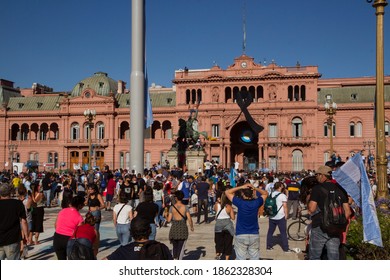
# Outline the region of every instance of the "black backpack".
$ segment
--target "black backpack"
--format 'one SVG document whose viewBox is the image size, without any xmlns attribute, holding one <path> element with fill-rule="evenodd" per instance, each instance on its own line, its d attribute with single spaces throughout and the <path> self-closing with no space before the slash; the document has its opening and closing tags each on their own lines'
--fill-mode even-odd
<svg viewBox="0 0 390 280">
<path fill-rule="evenodd" d="M 345 213 L 342 200 L 340 196 L 336 194 L 336 190 L 327 188 L 323 186 L 321 189 L 325 196 L 324 207 L 322 213 L 322 218 L 321 229 L 329 235 L 332 236 L 338 236 L 345 231 L 348 222 Z"/>
<path fill-rule="evenodd" d="M 94 260 L 96 259 L 93 252 L 93 249 L 79 242 L 80 241 L 76 238 L 74 239 L 69 239 L 68 243 L 67 254 L 68 260 Z"/>
<path fill-rule="evenodd" d="M 143 244 L 143 245 L 140 251 L 140 260 L 172 260 L 172 256 L 168 248 L 163 244 L 154 240 L 150 240 Z"/>
<path fill-rule="evenodd" d="M 272 196 L 272 192 L 267 198 L 265 202 L 264 209 L 265 214 L 271 218 L 277 215 L 283 205 L 278 209 L 277 206 L 276 199 L 281 193 L 278 194 L 273 197 Z"/>
</svg>

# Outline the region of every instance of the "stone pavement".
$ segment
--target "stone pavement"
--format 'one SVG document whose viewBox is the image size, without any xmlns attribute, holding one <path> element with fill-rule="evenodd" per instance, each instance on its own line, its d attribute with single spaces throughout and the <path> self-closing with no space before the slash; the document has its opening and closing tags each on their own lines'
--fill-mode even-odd
<svg viewBox="0 0 390 280">
<path fill-rule="evenodd" d="M 213 260 L 215 256 L 214 233 L 214 227 L 215 223 L 212 221 L 208 224 L 203 223 L 196 225 L 196 217 L 193 217 L 194 227 L 194 232 L 191 232 L 187 241 L 184 260 Z M 52 245 L 53 243 L 54 225 L 57 214 L 61 209 L 59 206 L 52 208 L 45 208 L 44 232 L 40 236 L 40 244 L 29 247 L 28 259 L 39 260 L 55 260 L 56 258 Z M 266 236 L 268 228 L 268 218 L 259 219 L 260 231 L 260 244 L 261 248 L 260 253 L 261 259 L 272 260 L 302 260 L 304 256 L 303 253 L 284 253 L 280 245 L 279 232 L 277 228 L 274 234 L 275 245 L 273 251 L 266 251 Z M 102 211 L 102 221 L 100 227 L 101 241 L 99 251 L 97 258 L 101 259 L 113 252 L 119 245 L 112 220 L 112 212 L 106 211 Z M 164 243 L 170 248 L 172 248 L 168 239 L 169 227 L 164 227 L 157 230 L 157 240 Z M 299 248 L 304 251 L 305 245 L 305 241 L 295 241 L 289 240 L 289 244 L 290 248 Z M 85 208 L 81 210 L 81 214 L 84 216 L 87 210 L 86 206 Z M 211 216 L 210 220 L 214 219 Z M 288 221 L 288 225 L 291 221 L 291 220 Z"/>
</svg>

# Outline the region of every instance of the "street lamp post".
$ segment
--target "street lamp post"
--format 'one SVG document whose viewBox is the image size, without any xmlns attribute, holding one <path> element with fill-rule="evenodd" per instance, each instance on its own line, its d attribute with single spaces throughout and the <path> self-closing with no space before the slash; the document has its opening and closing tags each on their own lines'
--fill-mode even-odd
<svg viewBox="0 0 390 280">
<path fill-rule="evenodd" d="M 366 148 L 367 146 L 368 150 L 368 154 L 367 163 L 368 167 L 367 165 L 368 170 L 370 170 L 372 164 L 371 159 L 371 147 L 375 147 L 375 142 L 371 140 L 364 140 L 363 143 L 363 147 Z"/>
<path fill-rule="evenodd" d="M 372 6 L 376 9 L 376 16 L 376 104 L 375 102 L 376 113 L 375 117 L 376 121 L 375 125 L 376 127 L 376 174 L 377 172 L 378 199 L 383 199 L 388 197 L 387 178 L 387 164 L 385 135 L 384 116 L 384 37 L 383 26 L 385 7 L 388 4 L 386 0 L 367 0 L 368 4 L 374 2 Z"/>
<path fill-rule="evenodd" d="M 275 170 L 276 168 L 275 172 L 278 173 L 279 163 L 279 149 L 280 151 L 282 147 L 282 143 L 278 141 L 274 142 L 271 142 L 269 145 L 270 147 L 276 151 L 276 165 Z"/>
<path fill-rule="evenodd" d="M 84 115 L 88 125 L 88 142 L 89 146 L 88 163 L 89 170 L 93 169 L 92 168 L 92 130 L 94 125 L 93 120 L 95 119 L 96 115 L 96 111 L 93 109 L 87 109 L 84 111 Z"/>
<path fill-rule="evenodd" d="M 330 158 L 331 160 L 334 152 L 333 145 L 333 117 L 336 113 L 337 109 L 337 104 L 334 102 L 333 102 L 331 94 L 326 97 L 326 101 L 324 105 L 326 115 L 328 116 L 327 121 L 327 126 L 330 133 L 330 138 L 329 136 L 330 142 Z"/>
</svg>

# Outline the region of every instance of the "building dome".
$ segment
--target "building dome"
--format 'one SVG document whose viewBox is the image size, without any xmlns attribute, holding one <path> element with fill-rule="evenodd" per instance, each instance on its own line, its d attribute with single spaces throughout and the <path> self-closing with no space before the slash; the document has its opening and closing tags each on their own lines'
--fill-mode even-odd
<svg viewBox="0 0 390 280">
<path fill-rule="evenodd" d="M 78 83 L 76 84 L 71 93 L 72 98 L 73 97 L 80 96 L 82 92 L 86 89 L 91 89 L 95 91 L 97 95 L 105 96 L 109 96 L 111 91 L 115 94 L 117 93 L 118 89 L 118 85 L 117 81 L 113 80 L 112 78 L 108 77 L 108 74 L 103 72 L 96 72 L 93 76 L 86 78 L 82 80 Z"/>
</svg>

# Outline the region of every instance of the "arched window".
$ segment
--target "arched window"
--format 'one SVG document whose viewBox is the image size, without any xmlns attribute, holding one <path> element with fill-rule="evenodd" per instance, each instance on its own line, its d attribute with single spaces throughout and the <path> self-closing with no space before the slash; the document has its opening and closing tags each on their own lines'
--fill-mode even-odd
<svg viewBox="0 0 390 280">
<path fill-rule="evenodd" d="M 84 139 L 88 140 L 90 137 L 90 130 L 89 125 L 90 124 L 86 123 L 84 125 L 83 131 L 84 129 Z"/>
<path fill-rule="evenodd" d="M 194 104 L 195 104 L 196 100 L 196 90 L 194 89 L 192 89 L 191 96 L 191 103 Z"/>
<path fill-rule="evenodd" d="M 10 133 L 11 139 L 9 140 L 19 140 L 20 138 L 20 128 L 18 124 L 13 124 L 11 127 L 11 135 Z"/>
<path fill-rule="evenodd" d="M 35 133 L 31 135 L 30 138 L 32 140 L 37 140 L 38 138 L 39 131 L 39 127 L 37 123 L 33 123 L 31 126 L 31 132 Z"/>
<path fill-rule="evenodd" d="M 120 131 L 119 136 L 120 134 L 120 139 L 128 139 L 130 138 L 129 131 L 130 133 L 129 122 L 125 121 L 123 121 L 120 125 Z"/>
<path fill-rule="evenodd" d="M 48 128 L 48 124 L 44 123 L 42 125 L 41 123 L 40 130 L 40 140 L 47 140 Z"/>
<path fill-rule="evenodd" d="M 171 122 L 169 121 L 165 121 L 162 123 L 163 137 L 165 139 L 172 139 L 172 129 Z"/>
<path fill-rule="evenodd" d="M 151 138 L 154 139 L 161 139 L 161 125 L 159 121 L 154 121 L 152 125 L 152 133 Z"/>
<path fill-rule="evenodd" d="M 190 104 L 191 96 L 190 90 L 188 88 L 186 91 L 186 104 Z"/>
<path fill-rule="evenodd" d="M 250 95 L 251 93 L 252 100 L 253 102 L 257 102 L 256 97 L 255 89 L 254 86 L 250 86 L 249 89 Z"/>
<path fill-rule="evenodd" d="M 21 130 L 21 140 L 23 141 L 28 140 L 29 128 L 29 127 L 25 122 L 23 125 L 22 123 Z"/>
<path fill-rule="evenodd" d="M 302 171 L 303 169 L 303 154 L 301 150 L 294 150 L 292 154 L 292 166 L 293 171 Z"/>
<path fill-rule="evenodd" d="M 48 155 L 48 161 L 46 162 L 50 163 L 54 163 L 54 168 L 58 168 L 58 153 L 56 152 L 49 152 Z"/>
<path fill-rule="evenodd" d="M 238 87 L 234 87 L 233 90 L 233 101 L 234 103 L 238 102 L 236 101 L 238 92 L 239 92 L 239 88 Z"/>
<path fill-rule="evenodd" d="M 228 88 L 225 88 L 225 103 L 229 103 L 227 102 L 232 99 L 232 91 L 230 87 L 226 87 Z"/>
<path fill-rule="evenodd" d="M 101 140 L 105 138 L 105 127 L 104 123 L 100 122 L 96 125 L 96 138 L 100 140 Z"/>
<path fill-rule="evenodd" d="M 304 101 L 306 100 L 306 88 L 303 84 L 301 87 L 301 100 Z"/>
<path fill-rule="evenodd" d="M 324 123 L 323 125 L 324 133 L 324 137 L 330 137 L 330 130 L 327 123 Z M 332 125 L 333 123 L 333 137 L 337 136 L 336 135 L 336 125 L 333 121 Z"/>
<path fill-rule="evenodd" d="M 71 140 L 78 140 L 80 137 L 80 127 L 78 123 L 72 123 L 71 127 L 71 131 L 70 136 Z"/>
<path fill-rule="evenodd" d="M 50 126 L 50 139 L 54 140 L 58 140 L 59 138 L 59 128 L 57 123 L 52 123 Z"/>
<path fill-rule="evenodd" d="M 130 167 L 130 153 L 128 152 L 120 152 L 119 156 L 120 162 L 120 168 L 125 169 L 129 169 Z"/>
<path fill-rule="evenodd" d="M 297 84 L 294 88 L 294 101 L 299 101 L 299 87 Z"/>
<path fill-rule="evenodd" d="M 288 101 L 292 101 L 293 99 L 293 88 L 294 87 L 290 86 L 288 88 Z"/>
<path fill-rule="evenodd" d="M 297 117 L 292 120 L 292 136 L 295 137 L 302 137 L 302 119 Z"/>
<path fill-rule="evenodd" d="M 333 137 L 336 137 L 336 124 L 334 121 L 332 124 L 333 133 Z"/>
<path fill-rule="evenodd" d="M 355 136 L 358 137 L 362 137 L 362 124 L 361 122 L 357 122 L 355 128 Z"/>
<path fill-rule="evenodd" d="M 259 101 L 259 100 L 264 98 L 264 90 L 262 86 L 258 86 L 256 89 L 257 93 L 257 101 Z"/>
<path fill-rule="evenodd" d="M 323 124 L 323 128 L 324 134 L 323 135 L 324 137 L 328 137 L 328 126 L 326 122 Z"/>
<path fill-rule="evenodd" d="M 30 152 L 29 155 L 29 160 L 34 160 L 39 161 L 39 153 L 35 152 Z"/>
<path fill-rule="evenodd" d="M 351 137 L 355 137 L 355 124 L 354 122 L 350 122 L 349 127 L 349 136 Z"/>
<path fill-rule="evenodd" d="M 197 91 L 197 102 L 195 102 L 201 104 L 202 100 L 202 91 L 203 90 L 199 89 Z"/>
</svg>

